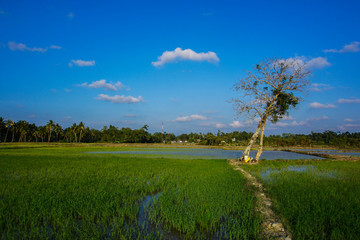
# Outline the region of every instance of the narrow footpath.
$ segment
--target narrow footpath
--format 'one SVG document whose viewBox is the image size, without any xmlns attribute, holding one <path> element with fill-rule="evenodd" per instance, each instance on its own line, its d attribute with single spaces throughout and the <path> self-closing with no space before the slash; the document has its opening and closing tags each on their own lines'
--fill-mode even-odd
<svg viewBox="0 0 360 240">
<path fill-rule="evenodd" d="M 260 213 L 263 220 L 261 226 L 260 235 L 267 239 L 292 240 L 291 233 L 287 230 L 286 230 L 281 222 L 279 217 L 275 215 L 271 208 L 272 203 L 270 198 L 265 195 L 263 185 L 257 181 L 255 177 L 243 169 L 241 167 L 239 163 L 235 160 L 229 160 L 229 164 L 233 166 L 235 170 L 242 172 L 247 179 L 249 184 L 255 187 L 255 196 L 257 200 L 256 210 Z"/>
</svg>

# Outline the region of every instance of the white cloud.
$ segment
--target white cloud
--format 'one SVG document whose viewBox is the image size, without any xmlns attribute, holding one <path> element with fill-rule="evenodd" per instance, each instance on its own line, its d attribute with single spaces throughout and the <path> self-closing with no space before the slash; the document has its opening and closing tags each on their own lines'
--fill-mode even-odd
<svg viewBox="0 0 360 240">
<path fill-rule="evenodd" d="M 293 120 L 295 119 L 291 116 L 288 116 L 284 115 L 286 116 L 281 116 L 281 118 L 279 119 L 284 120 Z M 260 119 L 257 120 L 260 121 Z"/>
<path fill-rule="evenodd" d="M 323 52 L 340 53 L 357 52 L 359 52 L 360 50 L 360 46 L 359 48 L 360 42 L 356 41 L 355 41 L 343 46 L 343 48 L 339 50 L 335 49 L 327 49 L 323 50 Z"/>
<path fill-rule="evenodd" d="M 119 81 L 115 83 L 109 82 L 111 83 L 106 82 L 105 78 L 100 80 L 96 81 L 89 84 L 86 82 L 79 85 L 77 85 L 81 87 L 94 88 L 103 88 L 108 90 L 112 90 L 115 91 L 119 89 L 123 89 L 125 86 Z"/>
<path fill-rule="evenodd" d="M 124 117 L 136 117 L 136 115 L 134 114 L 124 114 Z"/>
<path fill-rule="evenodd" d="M 60 46 L 54 45 L 52 45 L 48 48 L 54 49 L 58 49 L 59 50 L 63 48 Z"/>
<path fill-rule="evenodd" d="M 16 43 L 15 41 L 11 41 L 7 43 L 10 50 L 15 51 L 28 51 L 37 52 L 41 52 L 43 53 L 47 51 L 48 50 L 47 46 L 46 48 L 39 48 L 35 47 L 31 48 L 27 47 L 25 44 L 21 43 Z"/>
<path fill-rule="evenodd" d="M 152 62 L 152 65 L 156 67 L 161 66 L 167 63 L 170 63 L 176 61 L 188 60 L 193 61 L 206 61 L 211 63 L 215 63 L 219 62 L 219 58 L 217 57 L 216 53 L 209 51 L 206 54 L 205 52 L 197 53 L 193 50 L 189 49 L 182 50 L 182 49 L 178 47 L 173 51 L 165 51 L 159 58 L 158 56 L 158 61 Z"/>
<path fill-rule="evenodd" d="M 95 61 L 93 60 L 88 61 L 77 59 L 79 60 L 71 60 L 69 64 L 68 63 L 69 67 L 72 67 L 74 65 L 81 67 L 93 66 L 95 65 Z"/>
<path fill-rule="evenodd" d="M 236 128 L 245 127 L 245 125 L 239 121 L 234 121 L 228 125 L 232 126 L 230 127 Z"/>
<path fill-rule="evenodd" d="M 312 91 L 316 92 L 320 92 L 333 89 L 333 87 L 331 85 L 327 84 L 318 83 L 315 83 L 311 84 L 311 85 L 309 90 Z"/>
<path fill-rule="evenodd" d="M 72 89 L 69 89 L 65 88 L 65 90 L 64 88 L 65 92 L 69 93 L 70 91 L 71 93 Z"/>
<path fill-rule="evenodd" d="M 332 104 L 324 104 L 316 102 L 312 102 L 314 103 L 310 103 L 310 108 L 319 109 L 325 109 L 332 108 L 336 108 L 336 106 Z"/>
<path fill-rule="evenodd" d="M 346 122 L 355 122 L 355 120 L 347 118 L 343 120 Z"/>
<path fill-rule="evenodd" d="M 29 118 L 34 119 L 32 118 L 36 118 L 36 115 L 29 115 Z"/>
<path fill-rule="evenodd" d="M 356 128 L 360 128 L 360 124 L 352 124 L 351 123 L 347 124 L 338 126 L 340 130 L 344 130 Z"/>
<path fill-rule="evenodd" d="M 117 95 L 111 96 L 104 94 L 99 94 L 97 98 L 96 99 L 103 101 L 109 101 L 113 103 L 134 103 L 145 102 L 145 101 L 142 96 L 138 96 L 137 98 L 132 96 Z"/>
<path fill-rule="evenodd" d="M 302 121 L 298 122 L 294 120 L 295 121 L 290 122 L 292 123 L 284 122 L 286 123 L 282 122 L 278 122 L 274 124 L 275 126 L 280 127 L 298 126 L 302 126 L 307 124 L 307 122 L 306 121 Z"/>
<path fill-rule="evenodd" d="M 57 92 L 57 90 L 53 88 L 49 90 L 53 92 L 55 92 L 53 93 Z"/>
<path fill-rule="evenodd" d="M 66 120 L 71 120 L 73 118 L 71 116 L 67 116 L 63 118 Z"/>
<path fill-rule="evenodd" d="M 360 103 L 360 99 L 344 99 L 342 98 L 338 100 L 338 103 Z"/>
<path fill-rule="evenodd" d="M 286 61 L 292 61 L 296 64 L 301 65 L 305 64 L 305 67 L 310 70 L 317 69 L 319 69 L 330 66 L 332 65 L 328 62 L 327 58 L 322 57 L 312 58 L 308 58 L 304 56 L 298 56 L 300 57 L 290 58 L 286 59 Z"/>
<path fill-rule="evenodd" d="M 330 119 L 329 118 L 328 116 L 322 116 L 322 117 L 308 118 L 307 121 L 318 121 Z"/>
<path fill-rule="evenodd" d="M 205 116 L 197 114 L 194 114 L 192 115 L 180 117 L 178 117 L 173 121 L 178 122 L 188 122 L 196 120 L 207 120 L 207 118 Z"/>
<path fill-rule="evenodd" d="M 314 58 L 308 61 L 307 60 L 306 67 L 309 69 L 319 69 L 330 66 L 332 65 L 327 61 L 327 58 L 321 57 L 316 57 L 318 58 Z"/>
<path fill-rule="evenodd" d="M 218 128 L 223 128 L 227 127 L 227 125 L 222 123 L 216 122 L 206 122 L 199 124 L 202 126 L 208 126 Z"/>
</svg>

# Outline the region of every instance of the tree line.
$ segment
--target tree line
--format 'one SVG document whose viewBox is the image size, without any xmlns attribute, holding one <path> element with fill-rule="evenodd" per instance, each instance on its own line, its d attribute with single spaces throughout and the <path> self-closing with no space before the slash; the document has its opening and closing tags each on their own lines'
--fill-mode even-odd
<svg viewBox="0 0 360 240">
<path fill-rule="evenodd" d="M 148 132 L 148 126 L 145 125 L 139 129 L 123 128 L 119 128 L 112 125 L 108 126 L 104 126 L 101 130 L 90 128 L 82 122 L 73 124 L 70 127 L 64 128 L 50 119 L 45 126 L 37 126 L 33 123 L 22 120 L 15 122 L 10 119 L 6 120 L 0 116 L 0 142 L 39 142 L 90 143 L 104 142 L 115 143 L 195 143 L 201 145 L 227 145 L 242 146 L 247 145 L 254 133 L 243 131 L 241 132 L 237 131 L 226 133 L 219 131 L 215 134 L 211 133 L 193 133 L 176 135 L 172 133 L 166 133 L 156 132 L 152 134 Z M 295 146 L 312 147 L 316 145 L 324 145 L 338 147 L 355 147 L 360 148 L 360 133 L 325 131 L 321 133 L 312 132 L 309 134 L 295 134 L 285 133 L 281 135 L 274 135 L 264 136 L 264 145 L 274 147 L 286 147 Z"/>
</svg>

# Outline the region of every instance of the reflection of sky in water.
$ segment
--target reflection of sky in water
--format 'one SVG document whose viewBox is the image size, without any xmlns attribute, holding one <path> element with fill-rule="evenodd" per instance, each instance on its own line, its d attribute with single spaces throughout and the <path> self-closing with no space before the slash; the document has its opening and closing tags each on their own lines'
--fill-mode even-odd
<svg viewBox="0 0 360 240">
<path fill-rule="evenodd" d="M 337 150 L 321 149 L 294 149 L 294 150 L 307 152 L 318 153 L 324 153 L 328 154 L 343 155 L 356 156 L 360 156 L 360 152 L 341 152 L 341 150 Z"/>
<path fill-rule="evenodd" d="M 233 150 L 211 149 L 199 149 L 187 148 L 189 149 L 169 148 L 165 149 L 159 148 L 138 148 L 135 150 L 123 151 L 101 152 L 87 152 L 94 154 L 126 154 L 135 155 L 139 154 L 154 155 L 166 155 L 183 156 L 201 158 L 231 159 L 237 158 L 241 157 L 243 152 L 239 150 Z M 274 160 L 275 159 L 322 159 L 319 157 L 313 156 L 296 153 L 280 151 L 263 151 L 260 159 Z M 252 151 L 250 156 L 254 158 L 256 154 L 256 151 Z"/>
<path fill-rule="evenodd" d="M 316 176 L 320 177 L 329 178 L 334 178 L 336 177 L 334 172 L 332 171 L 327 171 L 325 172 L 317 170 L 314 166 L 310 165 L 293 165 L 285 168 L 279 169 L 273 169 L 269 168 L 265 170 L 260 172 L 260 175 L 264 181 L 268 181 L 271 182 L 274 180 L 274 176 L 280 173 L 291 172 L 303 173 L 304 172 L 310 172 Z"/>
</svg>

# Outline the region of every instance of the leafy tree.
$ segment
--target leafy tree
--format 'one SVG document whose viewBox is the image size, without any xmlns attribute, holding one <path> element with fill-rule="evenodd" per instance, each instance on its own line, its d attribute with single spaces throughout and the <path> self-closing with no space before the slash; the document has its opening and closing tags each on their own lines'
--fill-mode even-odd
<svg viewBox="0 0 360 240">
<path fill-rule="evenodd" d="M 248 161 L 250 152 L 260 133 L 261 137 L 260 146 L 256 159 L 258 160 L 262 152 L 262 141 L 266 123 L 268 118 L 276 121 L 284 116 L 290 108 L 295 106 L 303 99 L 299 96 L 295 96 L 294 92 L 303 92 L 309 84 L 308 78 L 310 74 L 304 63 L 293 59 L 285 59 L 274 58 L 270 59 L 266 59 L 255 66 L 252 71 L 248 71 L 246 76 L 242 78 L 235 85 L 235 90 L 240 92 L 240 98 L 232 100 L 235 104 L 238 114 L 246 114 L 247 118 L 254 120 L 256 116 L 260 118 L 257 128 L 250 140 L 242 156 L 239 160 L 243 160 Z"/>
</svg>

